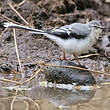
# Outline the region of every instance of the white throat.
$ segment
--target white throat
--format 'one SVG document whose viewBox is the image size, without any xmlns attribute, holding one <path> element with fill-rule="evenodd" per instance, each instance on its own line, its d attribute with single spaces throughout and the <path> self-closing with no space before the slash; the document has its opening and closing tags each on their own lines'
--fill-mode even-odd
<svg viewBox="0 0 110 110">
<path fill-rule="evenodd" d="M 102 32 L 102 29 L 100 28 L 97 29 L 93 28 L 91 30 L 91 35 L 90 33 L 91 37 L 95 37 L 95 39 L 98 39 L 100 36 Z"/>
</svg>

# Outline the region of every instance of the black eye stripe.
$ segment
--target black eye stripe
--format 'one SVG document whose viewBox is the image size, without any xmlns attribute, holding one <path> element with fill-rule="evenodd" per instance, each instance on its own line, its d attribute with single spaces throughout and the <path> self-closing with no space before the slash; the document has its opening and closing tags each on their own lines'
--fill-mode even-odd
<svg viewBox="0 0 110 110">
<path fill-rule="evenodd" d="M 98 25 L 94 25 L 94 27 L 100 27 Z"/>
<path fill-rule="evenodd" d="M 96 27 L 99 28 L 103 26 L 99 25 L 92 25 L 92 27 Z"/>
</svg>

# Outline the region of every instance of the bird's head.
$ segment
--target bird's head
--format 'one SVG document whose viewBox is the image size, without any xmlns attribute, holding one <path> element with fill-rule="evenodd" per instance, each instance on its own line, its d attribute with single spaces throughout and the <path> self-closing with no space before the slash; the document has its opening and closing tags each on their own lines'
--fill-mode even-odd
<svg viewBox="0 0 110 110">
<path fill-rule="evenodd" d="M 95 39 L 98 39 L 100 36 L 102 32 L 102 31 L 104 28 L 100 22 L 101 21 L 95 20 L 93 20 L 87 23 L 89 27 L 90 32 L 91 30 L 91 35 L 95 37 Z"/>
<path fill-rule="evenodd" d="M 101 21 L 95 20 L 93 20 L 89 22 L 88 23 L 90 29 L 95 29 L 95 30 L 99 29 L 103 30 L 101 29 L 105 29 L 104 28 L 100 22 Z"/>
</svg>

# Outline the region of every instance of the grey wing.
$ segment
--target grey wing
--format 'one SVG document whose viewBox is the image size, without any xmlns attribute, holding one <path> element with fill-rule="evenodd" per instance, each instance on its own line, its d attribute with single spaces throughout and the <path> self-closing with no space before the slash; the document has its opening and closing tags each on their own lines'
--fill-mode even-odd
<svg viewBox="0 0 110 110">
<path fill-rule="evenodd" d="M 50 31 L 48 31 L 48 33 L 56 36 L 64 39 L 74 38 L 79 39 L 83 39 L 89 35 L 90 33 L 88 26 L 89 25 L 77 23 L 74 23 L 70 25 L 66 25 L 59 28 L 58 29 L 54 29 Z"/>
</svg>

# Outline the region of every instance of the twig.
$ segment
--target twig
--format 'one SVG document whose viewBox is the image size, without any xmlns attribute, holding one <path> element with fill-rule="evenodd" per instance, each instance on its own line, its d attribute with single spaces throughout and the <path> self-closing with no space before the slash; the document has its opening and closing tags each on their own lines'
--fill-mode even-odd
<svg viewBox="0 0 110 110">
<path fill-rule="evenodd" d="M 5 32 L 6 32 L 8 28 L 5 28 L 2 32 L 0 36 L 1 38 Z"/>
<path fill-rule="evenodd" d="M 0 40 L 0 45 L 2 42 L 3 35 L 7 30 L 9 28 L 5 28 L 4 32 L 3 30 L 0 36 L 1 37 Z"/>
<path fill-rule="evenodd" d="M 25 105 L 25 110 L 29 110 L 29 103 L 27 101 L 23 101 Z"/>
<path fill-rule="evenodd" d="M 77 69 L 80 70 L 84 70 L 85 71 L 97 73 L 107 75 L 105 76 L 110 76 L 110 74 L 106 73 L 107 72 L 97 71 L 91 70 L 84 68 L 76 66 L 72 66 L 64 65 L 55 65 L 51 64 L 43 62 L 33 62 L 30 64 L 34 65 L 41 64 L 39 65 L 44 65 L 44 63 L 45 63 L 45 66 L 60 67 L 65 68 Z"/>
<path fill-rule="evenodd" d="M 34 103 L 37 108 L 37 110 L 40 110 L 40 108 L 37 102 L 36 102 L 32 99 L 29 97 L 25 97 L 24 95 L 24 97 Z"/>
<path fill-rule="evenodd" d="M 15 101 L 17 97 L 18 91 L 20 89 L 17 89 L 16 92 L 16 94 L 13 99 L 11 103 L 11 110 L 13 110 L 13 106 Z"/>
<path fill-rule="evenodd" d="M 10 2 L 9 4 L 8 4 L 13 11 L 24 21 L 28 26 L 29 24 L 20 14 L 11 4 Z"/>
<path fill-rule="evenodd" d="M 82 56 L 79 56 L 78 59 L 87 58 L 93 56 L 98 56 L 100 54 L 96 53 L 94 54 L 90 54 Z"/>
<path fill-rule="evenodd" d="M 57 65 L 49 64 L 44 64 L 47 66 L 57 67 L 68 68 L 75 69 L 82 70 L 95 73 L 103 74 L 110 77 L 110 74 L 104 72 L 98 71 L 89 70 L 85 68 L 74 66 L 61 65 Z"/>
<path fill-rule="evenodd" d="M 15 81 L 7 79 L 1 78 L 0 77 L 0 81 L 2 81 L 12 83 L 19 85 L 20 85 L 20 82 Z"/>
<path fill-rule="evenodd" d="M 17 56 L 20 69 L 20 71 L 22 74 L 22 80 L 25 76 L 24 73 L 22 69 L 21 63 L 18 51 L 17 41 L 16 40 L 16 36 L 15 29 L 13 29 L 14 36 L 14 40 L 15 44 L 16 54 Z"/>
<path fill-rule="evenodd" d="M 7 69 L 8 67 L 10 71 L 15 74 L 19 74 L 20 73 L 11 68 L 7 66 Z"/>
<path fill-rule="evenodd" d="M 4 20 L 9 21 L 7 22 L 12 22 L 16 24 L 21 24 L 17 22 L 1 14 L 0 13 L 0 17 Z"/>
<path fill-rule="evenodd" d="M 34 72 L 34 73 L 30 78 L 23 82 L 21 82 L 21 86 L 22 85 L 30 81 L 37 76 L 37 75 L 44 67 L 44 65 L 42 65 L 40 69 Z"/>
<path fill-rule="evenodd" d="M 7 79 L 1 78 L 0 77 L 0 81 L 2 81 L 12 83 L 19 85 L 22 85 L 30 81 L 37 76 L 38 73 L 43 69 L 44 65 L 42 65 L 40 69 L 36 71 L 35 71 L 33 76 L 30 76 L 32 77 L 23 82 L 19 82 Z"/>
<path fill-rule="evenodd" d="M 64 65 L 55 65 L 51 64 L 43 62 L 31 62 L 33 63 L 29 63 L 29 64 L 34 65 L 41 64 L 39 65 L 44 65 L 44 63 L 45 63 L 45 66 L 50 66 L 57 67 L 68 68 L 75 69 L 82 70 L 90 72 L 98 73 L 99 74 L 103 74 L 107 76 L 110 76 L 110 74 L 106 73 L 107 72 L 97 71 L 91 70 L 84 68 L 76 66 L 72 66 Z M 28 64 L 27 64 L 27 65 L 28 65 Z"/>
<path fill-rule="evenodd" d="M 5 97 L 0 97 L 0 100 L 6 100 L 14 98 L 14 96 L 9 96 Z M 13 94 L 11 95 L 16 95 L 13 93 L 8 91 L 8 93 Z"/>
<path fill-rule="evenodd" d="M 14 96 L 14 97 L 11 103 L 11 110 L 13 110 L 13 108 L 14 102 L 17 96 Z"/>
<path fill-rule="evenodd" d="M 16 71 L 10 67 L 6 64 L 5 65 L 10 71 L 11 72 L 14 74 L 18 74 L 20 73 Z M 5 72 L 7 72 L 6 70 Z"/>
<path fill-rule="evenodd" d="M 35 11 L 35 7 L 37 6 L 33 6 L 32 11 L 32 12 L 29 17 L 29 22 L 30 20 L 29 25 L 30 27 L 35 28 L 34 24 L 33 23 L 33 19 L 32 18 Z"/>
<path fill-rule="evenodd" d="M 19 7 L 24 4 L 27 0 L 24 0 L 18 4 L 15 5 L 15 7 Z"/>
</svg>

